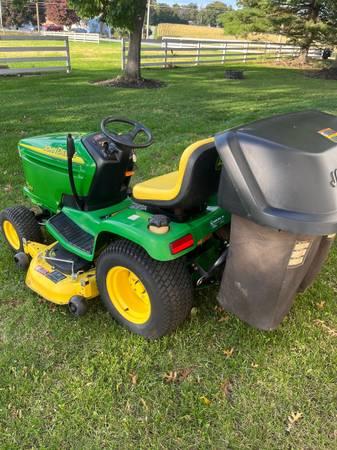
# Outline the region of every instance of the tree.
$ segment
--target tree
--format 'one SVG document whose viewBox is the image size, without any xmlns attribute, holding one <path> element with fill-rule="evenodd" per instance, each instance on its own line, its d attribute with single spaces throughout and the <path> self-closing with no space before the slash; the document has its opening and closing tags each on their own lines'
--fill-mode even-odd
<svg viewBox="0 0 337 450">
<path fill-rule="evenodd" d="M 185 5 L 182 5 L 174 4 L 173 7 L 174 8 L 176 13 L 180 18 L 188 23 L 196 23 L 197 21 L 199 11 L 198 9 L 198 5 L 195 3 L 189 3 Z"/>
<path fill-rule="evenodd" d="M 68 0 L 60 0 L 56 3 L 55 0 L 49 0 L 46 4 L 46 14 L 47 20 L 58 25 L 70 26 L 75 23 L 79 22 L 79 18 L 74 10 L 68 7 Z"/>
<path fill-rule="evenodd" d="M 185 5 L 174 4 L 171 6 L 165 3 L 159 3 L 155 0 L 151 0 L 151 12 L 150 21 L 151 25 L 156 25 L 160 23 L 171 23 L 186 24 L 190 22 L 196 22 L 198 14 L 198 5 L 194 3 L 190 3 Z"/>
<path fill-rule="evenodd" d="M 101 15 L 102 20 L 106 21 L 109 25 L 129 30 L 130 37 L 128 56 L 128 60 L 125 71 L 124 76 L 129 82 L 136 82 L 141 79 L 140 64 L 140 56 L 142 32 L 147 2 L 146 0 L 71 0 L 71 5 L 84 16 L 89 17 L 93 17 Z"/>
<path fill-rule="evenodd" d="M 270 5 L 268 1 L 264 0 L 242 0 L 238 2 L 239 9 L 230 11 L 220 16 L 219 20 L 224 28 L 226 34 L 241 35 L 246 35 L 250 33 L 254 33 L 273 32 L 274 26 L 268 14 Z"/>
<path fill-rule="evenodd" d="M 36 9 L 35 4 L 32 4 L 30 0 L 13 0 L 12 2 L 3 4 L 3 25 L 6 27 L 18 27 L 30 22 L 34 24 L 38 23 L 37 22 L 36 15 Z M 44 18 L 43 9 L 39 5 L 39 10 L 40 18 Z"/>
<path fill-rule="evenodd" d="M 160 23 L 170 23 L 187 24 L 188 22 L 180 13 L 180 9 L 181 9 L 179 5 L 173 5 L 173 7 L 167 4 L 163 3 L 155 3 L 152 7 L 151 17 L 150 21 L 151 25 L 157 25 Z"/>
<path fill-rule="evenodd" d="M 220 1 L 214 1 L 201 10 L 198 15 L 198 20 L 199 24 L 203 25 L 214 26 L 219 26 L 220 22 L 219 17 L 224 13 L 233 9 Z"/>
<path fill-rule="evenodd" d="M 239 9 L 222 16 L 221 20 L 226 32 L 237 34 L 245 34 L 251 32 L 281 32 L 287 36 L 290 42 L 300 47 L 300 62 L 306 62 L 309 54 L 309 50 L 313 43 L 317 43 L 322 46 L 329 46 L 334 47 L 337 43 L 337 4 L 336 0 L 240 0 L 238 3 Z"/>
<path fill-rule="evenodd" d="M 300 46 L 301 50 L 300 55 L 301 62 L 305 62 L 308 60 L 309 50 L 312 44 L 316 42 L 321 45 L 332 46 L 337 45 L 337 4 L 336 0 L 270 0 L 270 10 L 275 28 L 282 29 L 283 33 L 289 37 L 290 42 Z"/>
</svg>

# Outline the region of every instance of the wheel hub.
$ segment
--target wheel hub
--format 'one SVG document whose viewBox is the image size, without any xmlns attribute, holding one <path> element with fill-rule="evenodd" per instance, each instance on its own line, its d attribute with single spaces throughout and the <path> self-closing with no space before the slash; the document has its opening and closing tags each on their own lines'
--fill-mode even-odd
<svg viewBox="0 0 337 450">
<path fill-rule="evenodd" d="M 131 272 L 129 272 L 129 283 L 131 288 L 135 294 L 139 297 L 145 302 L 148 300 L 148 295 L 146 290 L 144 286 L 137 276 L 135 276 L 135 274 Z"/>
<path fill-rule="evenodd" d="M 18 234 L 14 226 L 10 221 L 6 220 L 3 223 L 3 230 L 6 238 L 9 243 L 13 249 L 18 250 L 20 249 L 20 239 Z"/>
<path fill-rule="evenodd" d="M 107 289 L 110 300 L 121 316 L 132 323 L 141 324 L 147 322 L 151 314 L 151 305 L 150 298 L 145 287 L 137 275 L 125 267 L 117 266 L 109 270 L 106 280 Z"/>
</svg>

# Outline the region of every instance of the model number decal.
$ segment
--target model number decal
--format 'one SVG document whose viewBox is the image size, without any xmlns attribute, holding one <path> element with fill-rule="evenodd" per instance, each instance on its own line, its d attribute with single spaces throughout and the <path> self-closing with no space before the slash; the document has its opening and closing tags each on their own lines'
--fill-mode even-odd
<svg viewBox="0 0 337 450">
<path fill-rule="evenodd" d="M 66 150 L 61 147 L 58 147 L 46 146 L 43 148 L 38 147 L 23 143 L 21 143 L 20 146 L 29 150 L 59 159 L 67 160 L 67 154 Z M 76 152 L 73 158 L 73 162 L 80 164 L 84 164 L 84 160 L 79 156 L 78 156 Z M 22 152 L 22 150 L 19 151 Z"/>
<path fill-rule="evenodd" d="M 134 214 L 130 216 L 129 215 L 128 220 L 135 221 L 139 219 L 140 217 L 139 215 L 135 214 Z"/>
<path fill-rule="evenodd" d="M 56 270 L 50 272 L 46 269 L 41 266 L 36 266 L 35 270 L 39 273 L 47 278 L 51 281 L 56 284 L 65 279 L 66 279 L 66 276 L 62 273 Z"/>
<path fill-rule="evenodd" d="M 220 227 L 225 223 L 225 216 L 221 216 L 211 221 L 210 224 L 213 229 L 216 229 Z"/>
</svg>

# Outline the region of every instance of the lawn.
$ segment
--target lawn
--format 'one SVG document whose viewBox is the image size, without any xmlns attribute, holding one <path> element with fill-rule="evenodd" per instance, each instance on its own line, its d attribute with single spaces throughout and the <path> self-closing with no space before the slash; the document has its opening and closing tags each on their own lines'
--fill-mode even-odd
<svg viewBox="0 0 337 450">
<path fill-rule="evenodd" d="M 337 447 L 336 331 L 337 253 L 333 252 L 323 272 L 312 288 L 304 295 L 298 297 L 289 315 L 277 331 L 269 333 L 255 330 L 234 317 L 226 315 L 216 307 L 216 289 L 201 289 L 196 295 L 191 317 L 175 334 L 151 343 L 128 332 L 113 321 L 98 301 L 92 301 L 87 316 L 74 320 L 63 307 L 57 307 L 40 299 L 24 287 L 24 275 L 16 270 L 10 252 L 1 244 L 0 252 L 0 448 L 101 449 L 332 449 Z M 69 74 L 0 79 L 1 166 L 0 175 L 0 208 L 25 202 L 22 193 L 23 177 L 16 146 L 19 139 L 27 136 L 60 131 L 97 130 L 101 119 L 110 114 L 129 117 L 143 122 L 153 130 L 156 142 L 149 149 L 139 150 L 137 180 L 161 174 L 175 167 L 184 148 L 194 141 L 232 126 L 277 113 L 313 108 L 337 114 L 337 82 L 305 78 L 299 71 L 253 65 L 246 66 L 246 81 L 223 80 L 223 66 L 144 71 L 144 75 L 167 82 L 167 87 L 157 90 L 127 90 L 98 87 L 88 83 L 118 74 L 120 58 L 118 46 L 78 43 L 71 46 L 74 71 Z"/>
</svg>

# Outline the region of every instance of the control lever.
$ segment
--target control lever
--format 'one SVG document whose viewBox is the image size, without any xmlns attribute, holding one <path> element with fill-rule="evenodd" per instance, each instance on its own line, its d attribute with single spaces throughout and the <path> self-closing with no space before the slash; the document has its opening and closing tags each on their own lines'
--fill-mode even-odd
<svg viewBox="0 0 337 450">
<path fill-rule="evenodd" d="M 77 192 L 76 186 L 75 184 L 73 170 L 73 166 L 72 164 L 73 158 L 76 152 L 74 139 L 73 138 L 71 134 L 68 134 L 67 139 L 67 151 L 68 169 L 69 179 L 72 192 L 75 199 L 75 201 L 80 210 L 83 210 L 84 205 Z"/>
</svg>

